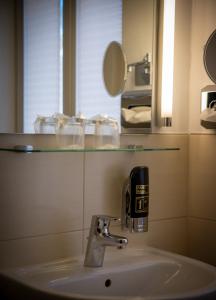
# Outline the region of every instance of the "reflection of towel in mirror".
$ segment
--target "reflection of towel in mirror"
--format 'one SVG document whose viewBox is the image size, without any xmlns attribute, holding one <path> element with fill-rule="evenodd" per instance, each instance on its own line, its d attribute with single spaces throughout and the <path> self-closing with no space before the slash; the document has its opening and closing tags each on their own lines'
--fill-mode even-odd
<svg viewBox="0 0 216 300">
<path fill-rule="evenodd" d="M 145 106 L 135 106 L 137 107 L 133 107 L 130 109 L 123 108 L 122 107 L 121 112 L 123 118 L 126 122 L 135 124 L 142 123 L 151 122 L 151 107 Z"/>
<path fill-rule="evenodd" d="M 210 109 L 212 108 L 208 108 L 204 110 L 201 114 L 201 120 L 211 122 L 215 122 L 216 124 L 216 110 L 214 108 Z"/>
</svg>

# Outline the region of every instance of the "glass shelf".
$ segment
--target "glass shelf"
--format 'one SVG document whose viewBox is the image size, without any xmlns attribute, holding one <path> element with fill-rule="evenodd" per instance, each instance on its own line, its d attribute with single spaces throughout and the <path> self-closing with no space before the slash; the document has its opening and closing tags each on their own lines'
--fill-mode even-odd
<svg viewBox="0 0 216 300">
<path fill-rule="evenodd" d="M 133 152 L 162 151 L 173 151 L 180 150 L 180 148 L 176 147 L 149 147 L 132 145 L 124 146 L 119 147 L 121 148 L 109 149 L 103 149 L 87 148 L 81 149 L 61 148 L 38 148 L 30 146 L 27 146 L 23 145 L 25 146 L 13 147 L 1 147 L 0 150 L 1 151 L 19 152 L 24 153 L 33 153 L 44 152 L 42 153 L 49 152 L 58 152 L 62 153 L 69 152 L 79 152 L 83 153 L 88 152 Z"/>
</svg>

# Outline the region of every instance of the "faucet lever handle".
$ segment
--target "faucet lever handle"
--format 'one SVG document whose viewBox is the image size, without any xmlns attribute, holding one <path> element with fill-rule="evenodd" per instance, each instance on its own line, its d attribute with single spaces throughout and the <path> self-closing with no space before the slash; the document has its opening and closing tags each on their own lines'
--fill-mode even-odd
<svg viewBox="0 0 216 300">
<path fill-rule="evenodd" d="M 94 216 L 96 220 L 97 227 L 104 228 L 109 228 L 110 224 L 110 222 L 119 222 L 121 221 L 120 218 L 116 217 L 114 217 L 106 215 L 98 215 Z"/>
</svg>

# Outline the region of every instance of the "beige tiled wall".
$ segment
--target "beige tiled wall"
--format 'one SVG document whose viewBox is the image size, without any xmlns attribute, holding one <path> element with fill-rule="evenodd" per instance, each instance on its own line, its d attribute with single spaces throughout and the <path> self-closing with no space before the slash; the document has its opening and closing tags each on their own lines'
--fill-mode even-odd
<svg viewBox="0 0 216 300">
<path fill-rule="evenodd" d="M 75 256 L 82 252 L 82 242 L 83 236 L 82 231 L 71 231 L 71 232 L 41 235 L 36 234 L 35 236 L 30 237 L 26 237 L 15 239 L 0 241 L 0 268 L 17 267 L 24 265 L 31 264 L 46 262 L 60 258 L 64 257 Z"/>
<path fill-rule="evenodd" d="M 211 220 L 195 217 L 189 217 L 188 223 L 189 227 L 189 255 L 192 257 L 208 263 L 216 266 L 216 243 L 215 239 L 216 233 L 216 220 Z"/>
<path fill-rule="evenodd" d="M 148 233 L 138 234 L 129 234 L 129 246 L 142 246 L 146 244 L 185 254 L 187 253 L 186 237 L 187 237 L 186 221 L 187 211 L 187 176 L 188 172 L 187 167 L 188 155 L 187 151 L 188 141 L 186 135 L 150 135 L 143 137 L 130 137 L 130 141 L 137 144 L 143 143 L 148 147 L 153 146 L 173 146 L 180 147 L 181 151 L 142 152 L 140 153 L 86 153 L 85 164 L 84 213 L 84 228 L 88 229 L 91 221 L 91 215 L 100 213 L 118 216 L 121 214 L 121 199 L 122 187 L 125 180 L 134 166 L 144 165 L 149 167 L 150 185 L 149 224 L 149 229 Z M 119 227 L 114 227 L 112 230 L 116 233 L 121 234 Z M 128 137 L 124 137 L 126 143 Z M 88 230 L 85 233 L 87 237 Z M 85 240 L 84 247 L 87 244 Z"/>
<path fill-rule="evenodd" d="M 216 27 L 216 20 L 215 16 L 216 6 L 216 0 L 192 0 L 191 28 L 190 53 L 190 81 L 188 102 L 189 104 L 189 131 L 195 133 L 210 132 L 200 125 L 200 107 L 201 89 L 208 85 L 214 84 L 208 76 L 204 66 L 203 59 L 203 53 L 204 47 L 209 37 Z"/>
<path fill-rule="evenodd" d="M 187 191 L 187 135 L 149 135 L 133 137 L 123 137 L 122 142 L 126 144 L 130 142 L 152 146 L 171 146 L 180 147 L 181 151 L 172 151 L 129 153 L 123 152 L 79 153 L 35 153 L 31 154 L 4 152 L 0 152 L 0 188 L 1 192 L 0 211 L 0 267 L 25 265 L 83 253 L 85 245 L 85 237 L 89 227 L 92 214 L 107 214 L 117 216 L 121 215 L 121 191 L 123 183 L 132 168 L 137 165 L 145 165 L 149 167 L 150 177 L 150 194 L 149 233 L 130 235 L 129 243 L 132 247 L 146 244 L 186 254 L 186 213 Z M 119 227 L 114 227 L 114 231 L 119 231 Z"/>
<path fill-rule="evenodd" d="M 175 217 L 185 217 L 187 213 L 186 201 L 187 193 L 187 166 L 186 157 L 182 151 L 172 151 L 133 153 L 90 153 L 86 154 L 85 170 L 84 209 L 84 224 L 85 228 L 89 227 L 91 216 L 98 213 L 109 214 L 115 214 L 120 215 L 121 205 L 121 190 L 124 182 L 133 167 L 141 165 L 149 166 L 150 186 L 151 199 L 149 220 L 167 219 Z"/>
<path fill-rule="evenodd" d="M 1 170 L 0 176 L 1 188 L 1 205 L 0 234 L 1 240 L 14 239 L 38 235 L 42 235 L 72 231 L 82 229 L 83 218 L 82 214 L 83 210 L 83 154 L 74 152 L 72 156 L 70 153 L 36 153 L 30 154 L 7 152 L 1 152 L 0 168 Z"/>
<path fill-rule="evenodd" d="M 216 24 L 215 12 L 216 8 L 216 1 L 212 0 L 192 0 L 191 29 L 191 42 L 190 77 L 189 100 L 189 131 L 198 135 L 190 134 L 189 177 L 188 227 L 189 233 L 189 252 L 191 256 L 216 265 L 216 202 L 215 189 L 216 167 L 215 153 L 216 145 L 216 135 L 206 135 L 206 133 L 212 133 L 211 130 L 204 129 L 200 124 L 200 95 L 201 89 L 208 85 L 212 85 L 213 83 L 206 73 L 203 61 L 203 48 L 212 32 L 215 30 Z"/>
<path fill-rule="evenodd" d="M 0 198 L 0 266 L 25 264 L 32 262 L 37 262 L 51 259 L 71 254 L 79 254 L 82 250 L 83 207 L 83 153 L 40 153 L 26 154 L 24 153 L 0 152 L 0 189 L 1 193 Z"/>
<path fill-rule="evenodd" d="M 119 226 L 113 226 L 112 231 L 114 234 L 126 236 L 128 239 L 128 247 L 142 248 L 146 245 L 150 245 L 150 246 L 182 254 L 187 254 L 187 241 L 186 237 L 187 233 L 187 221 L 185 217 L 180 218 L 173 218 L 153 221 L 149 221 L 149 225 L 148 232 L 135 234 L 126 232 L 121 230 Z M 84 249 L 87 245 L 88 230 L 85 230 Z"/>
<path fill-rule="evenodd" d="M 205 261 L 212 264 L 216 265 L 216 205 L 215 187 L 216 169 L 215 151 L 216 147 L 216 135 L 190 135 L 190 148 L 189 155 L 190 159 L 189 178 L 189 194 L 188 215 L 189 221 L 188 225 L 189 233 L 189 252 L 191 256 Z"/>
</svg>

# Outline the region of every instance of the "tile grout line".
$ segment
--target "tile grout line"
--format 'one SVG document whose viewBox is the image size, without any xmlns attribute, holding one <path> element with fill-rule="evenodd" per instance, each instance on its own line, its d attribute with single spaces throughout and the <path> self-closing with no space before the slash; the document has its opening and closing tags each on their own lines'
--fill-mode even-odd
<svg viewBox="0 0 216 300">
<path fill-rule="evenodd" d="M 184 219 L 186 220 L 187 218 L 187 216 L 179 216 L 177 217 L 173 217 L 165 218 L 155 219 L 149 220 L 149 223 L 161 222 L 168 221 L 185 220 Z M 112 225 L 112 227 L 119 227 L 122 225 L 118 224 L 119 225 L 115 224 L 117 225 Z M 87 227 L 85 228 L 83 229 L 85 230 L 89 230 L 89 228 Z"/>
<path fill-rule="evenodd" d="M 186 224 L 186 250 L 189 255 L 190 251 L 190 233 L 188 219 L 188 214 L 190 207 L 190 194 L 191 188 L 190 190 L 191 182 L 191 142 L 190 135 L 188 135 L 187 140 L 187 158 L 186 156 L 187 162 L 186 168 L 187 170 L 187 178 L 186 185 L 187 183 L 186 192 L 187 192 L 186 197 L 186 219 L 187 217 Z"/>
<path fill-rule="evenodd" d="M 216 219 L 205 217 L 193 216 L 189 215 L 188 218 L 189 219 L 202 220 L 200 221 L 212 222 L 216 223 Z"/>
<path fill-rule="evenodd" d="M 181 216 L 168 217 L 155 219 L 153 218 L 154 219 L 149 219 L 149 222 L 153 222 L 168 221 L 182 219 L 186 219 L 187 217 L 187 215 L 183 215 Z"/>
<path fill-rule="evenodd" d="M 49 236 L 54 236 L 64 234 L 66 234 L 78 232 L 83 232 L 82 245 L 84 248 L 84 231 L 89 229 L 87 226 L 85 229 L 84 224 L 84 217 L 83 220 L 83 227 L 80 229 L 68 231 L 54 232 L 44 234 L 34 235 L 28 235 L 23 237 L 19 237 L 7 239 L 4 239 L 0 240 L 0 242 L 7 242 L 20 240 L 29 239 L 39 238 Z M 186 216 L 181 216 L 177 217 L 174 217 L 157 219 L 149 220 L 150 223 L 154 222 L 169 221 L 182 219 L 189 218 Z M 216 220 L 210 219 L 205 219 L 197 217 L 188 217 L 190 218 L 202 220 L 207 221 L 211 221 L 216 222 Z M 120 225 L 111 225 L 114 227 L 118 227 Z M 84 250 L 83 248 L 82 250 Z M 84 209 L 83 210 L 84 212 Z"/>
<path fill-rule="evenodd" d="M 44 234 L 30 235 L 17 237 L 13 238 L 5 239 L 0 239 L 0 243 L 3 242 L 19 241 L 20 240 L 30 239 L 46 237 L 51 236 L 55 236 L 64 234 L 68 234 L 72 233 L 81 232 L 84 230 L 82 229 L 76 229 L 78 230 L 65 231 L 57 232 L 53 232 Z"/>
</svg>

